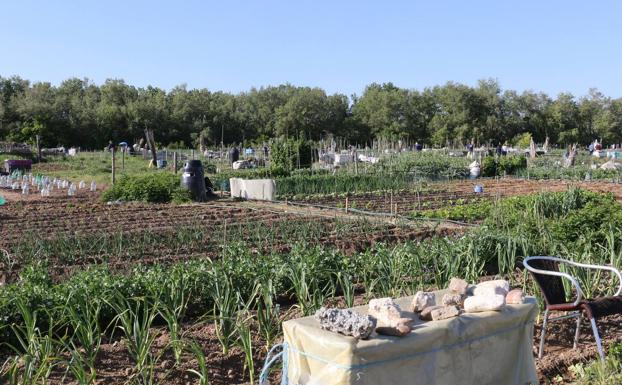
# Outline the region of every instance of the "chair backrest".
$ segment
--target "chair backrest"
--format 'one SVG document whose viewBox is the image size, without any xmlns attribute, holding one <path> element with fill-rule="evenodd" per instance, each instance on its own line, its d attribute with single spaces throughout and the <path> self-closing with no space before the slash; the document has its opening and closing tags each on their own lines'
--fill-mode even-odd
<svg viewBox="0 0 622 385">
<path fill-rule="evenodd" d="M 561 277 L 541 274 L 531 271 L 530 272 L 540 288 L 547 304 L 550 305 L 561 304 L 566 303 L 566 294 Z M 529 265 L 534 268 L 540 270 L 559 272 L 559 262 L 557 261 L 546 259 L 534 258 L 529 261 Z"/>
</svg>

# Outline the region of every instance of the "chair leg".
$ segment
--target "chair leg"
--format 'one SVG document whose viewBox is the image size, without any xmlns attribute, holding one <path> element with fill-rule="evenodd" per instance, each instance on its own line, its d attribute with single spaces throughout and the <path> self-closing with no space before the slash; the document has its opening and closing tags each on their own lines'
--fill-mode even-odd
<svg viewBox="0 0 622 385">
<path fill-rule="evenodd" d="M 590 319 L 593 332 L 596 342 L 601 361 L 605 361 L 605 356 L 604 351 L 602 345 L 601 339 L 599 335 L 598 329 L 594 318 Z"/>
<path fill-rule="evenodd" d="M 538 356 L 539 359 L 542 358 L 543 354 L 545 338 L 547 324 L 548 322 L 548 317 L 549 311 L 547 308 L 544 313 L 544 318 L 542 326 L 539 349 Z"/>
<path fill-rule="evenodd" d="M 578 345 L 578 343 L 580 332 L 580 326 L 582 317 L 582 313 L 579 313 L 577 318 L 576 329 L 574 338 L 573 349 L 576 349 Z"/>
</svg>

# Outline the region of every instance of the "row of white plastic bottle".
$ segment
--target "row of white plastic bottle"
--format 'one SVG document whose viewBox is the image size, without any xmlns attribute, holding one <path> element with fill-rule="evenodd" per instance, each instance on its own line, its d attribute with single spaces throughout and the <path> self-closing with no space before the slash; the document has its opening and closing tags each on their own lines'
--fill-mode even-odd
<svg viewBox="0 0 622 385">
<path fill-rule="evenodd" d="M 51 180 L 46 176 L 35 177 L 30 174 L 19 177 L 5 176 L 0 176 L 0 188 L 10 188 L 13 190 L 21 190 L 23 195 L 29 195 L 31 190 L 31 186 L 34 186 L 41 194 L 41 196 L 50 196 L 50 192 L 55 188 L 60 189 L 67 189 L 67 196 L 74 196 L 77 190 L 86 188 L 86 184 L 84 181 L 80 181 L 77 186 L 73 183 L 66 180 L 55 178 Z M 90 191 L 94 193 L 97 189 L 96 181 L 92 181 L 90 185 Z"/>
</svg>

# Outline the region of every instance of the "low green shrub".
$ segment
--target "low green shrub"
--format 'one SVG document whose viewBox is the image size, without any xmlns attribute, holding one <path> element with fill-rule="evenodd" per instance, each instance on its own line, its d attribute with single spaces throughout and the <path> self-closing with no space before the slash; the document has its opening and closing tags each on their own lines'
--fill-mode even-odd
<svg viewBox="0 0 622 385">
<path fill-rule="evenodd" d="M 163 203 L 170 202 L 175 197 L 179 200 L 184 200 L 184 192 L 181 191 L 179 175 L 167 172 L 158 172 L 135 176 L 123 176 L 110 188 L 102 193 L 101 199 L 105 201 L 123 200 L 124 201 L 140 201 L 156 203 Z"/>
<path fill-rule="evenodd" d="M 271 167 L 288 171 L 300 168 L 306 168 L 311 166 L 312 160 L 312 150 L 311 143 L 305 140 L 295 139 L 278 139 L 273 142 L 270 149 L 270 159 Z"/>
<path fill-rule="evenodd" d="M 481 172 L 482 176 L 487 177 L 510 175 L 516 174 L 518 172 L 527 168 L 527 161 L 526 157 L 519 155 L 510 155 L 506 156 L 488 156 L 483 159 L 481 163 Z"/>
</svg>

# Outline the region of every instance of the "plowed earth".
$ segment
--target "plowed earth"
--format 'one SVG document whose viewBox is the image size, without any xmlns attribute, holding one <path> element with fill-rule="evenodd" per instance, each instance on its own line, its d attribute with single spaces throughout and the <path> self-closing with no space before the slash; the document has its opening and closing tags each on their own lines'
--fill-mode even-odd
<svg viewBox="0 0 622 385">
<path fill-rule="evenodd" d="M 131 255 L 106 262 L 113 268 L 118 265 L 122 269 L 133 263 L 168 263 L 178 260 L 215 257 L 225 227 L 270 228 L 282 221 L 289 222 L 300 220 L 318 222 L 325 231 L 313 241 L 338 247 L 348 251 L 362 250 L 376 242 L 398 243 L 408 239 L 422 239 L 436 234 L 445 235 L 460 234 L 464 229 L 455 226 L 421 227 L 416 228 L 388 223 L 361 226 L 355 223 L 345 232 L 338 229 L 337 214 L 320 210 L 303 210 L 276 204 L 265 205 L 254 203 L 219 200 L 202 204 L 181 205 L 130 203 L 108 205 L 97 200 L 95 194 L 79 192 L 77 197 L 66 197 L 59 192 L 45 199 L 37 195 L 24 196 L 3 189 L 1 193 L 9 202 L 0 208 L 0 248 L 11 249 L 26 237 L 34 235 L 44 238 L 99 236 L 116 233 L 137 234 L 147 231 L 157 234 L 173 233 L 186 226 L 207 226 L 214 230 L 214 237 L 205 239 L 205 246 L 198 249 L 145 248 L 139 259 L 133 260 Z M 460 200 L 484 199 L 527 194 L 542 191 L 562 191 L 571 184 L 594 191 L 613 193 L 618 200 L 622 200 L 622 185 L 599 182 L 532 181 L 504 179 L 499 181 L 485 180 L 438 184 L 429 195 L 412 193 L 393 195 L 393 204 L 397 203 L 398 212 L 406 213 L 416 209 L 439 207 Z M 574 320 L 566 320 L 551 324 L 544 358 L 536 361 L 542 385 L 549 383 L 547 379 L 560 376 L 562 383 L 569 383 L 573 378 L 566 368 L 571 364 L 596 359 L 596 350 L 588 323 L 583 323 L 579 350 L 572 350 Z M 206 356 L 210 383 L 217 385 L 248 383 L 248 376 L 244 369 L 244 356 L 241 350 L 234 348 L 225 356 L 222 352 L 212 324 L 208 322 L 189 322 L 185 327 L 186 337 L 200 343 Z M 98 384 L 123 384 L 133 375 L 133 363 L 121 340 L 105 340 L 98 358 Z M 164 352 L 157 363 L 155 383 L 167 385 L 197 384 L 198 380 L 187 369 L 197 369 L 197 361 L 186 353 L 180 366 L 175 366 L 170 352 Z M 84 265 L 103 262 L 96 254 L 72 262 L 51 260 L 50 268 L 56 279 L 62 279 Z M 609 316 L 599 323 L 605 345 L 622 340 L 622 318 Z M 350 198 L 357 208 L 380 212 L 390 212 L 390 196 L 371 196 Z M 162 326 L 152 330 L 157 336 L 154 353 L 160 354 L 168 339 L 167 333 Z M 255 363 L 257 372 L 265 357 L 265 343 L 255 336 Z M 52 376 L 51 384 L 75 384 L 60 370 L 56 370 Z M 277 237 L 270 245 L 286 251 L 293 240 L 288 237 Z M 310 202 L 333 206 L 343 205 L 343 200 L 327 197 Z M 284 312 L 283 319 L 299 317 L 295 309 Z M 484 186 L 484 194 L 475 195 L 472 190 L 477 183 Z M 539 327 L 535 327 L 534 354 L 538 344 Z M 271 383 L 276 384 L 279 376 L 273 374 Z M 19 265 L 13 267 L 14 273 L 19 270 Z M 359 297 L 356 302 L 363 303 L 363 299 Z M 340 220 L 353 219 L 340 216 Z"/>
</svg>

